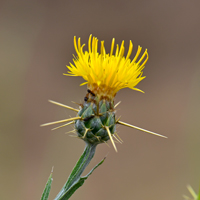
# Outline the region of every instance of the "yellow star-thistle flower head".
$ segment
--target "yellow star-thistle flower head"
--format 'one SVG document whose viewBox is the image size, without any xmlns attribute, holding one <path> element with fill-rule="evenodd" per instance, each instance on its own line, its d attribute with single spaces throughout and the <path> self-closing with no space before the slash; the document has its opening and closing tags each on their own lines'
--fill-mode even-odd
<svg viewBox="0 0 200 200">
<path fill-rule="evenodd" d="M 139 89 L 135 87 L 139 82 L 145 78 L 145 76 L 142 76 L 142 71 L 148 59 L 147 49 L 140 58 L 138 58 L 142 48 L 139 46 L 136 54 L 132 61 L 130 58 L 133 47 L 132 41 L 130 41 L 128 52 L 125 58 L 124 53 L 125 49 L 123 40 L 119 49 L 119 45 L 116 45 L 115 53 L 113 53 L 115 43 L 115 39 L 113 38 L 111 45 L 110 53 L 106 53 L 104 45 L 104 41 L 101 41 L 100 54 L 98 51 L 98 38 L 90 36 L 88 42 L 88 51 L 83 51 L 84 45 L 81 45 L 81 41 L 79 37 L 78 44 L 75 36 L 74 39 L 74 45 L 77 55 L 73 57 L 74 64 L 70 63 L 70 66 L 67 66 L 69 70 L 67 75 L 72 76 L 81 76 L 87 81 L 80 85 L 87 84 L 88 89 L 98 96 L 99 99 L 107 99 L 112 100 L 115 96 L 118 91 L 123 88 L 128 88 L 139 91 L 144 92 Z"/>
</svg>

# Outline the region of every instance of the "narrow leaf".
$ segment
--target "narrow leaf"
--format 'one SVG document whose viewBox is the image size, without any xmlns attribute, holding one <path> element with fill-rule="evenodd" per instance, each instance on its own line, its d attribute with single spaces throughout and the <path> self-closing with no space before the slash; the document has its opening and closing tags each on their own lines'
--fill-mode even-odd
<svg viewBox="0 0 200 200">
<path fill-rule="evenodd" d="M 197 195 L 193 189 L 189 184 L 187 187 L 187 188 L 194 199 L 197 200 Z"/>
<path fill-rule="evenodd" d="M 105 158 L 97 164 L 86 176 L 82 177 L 80 177 L 77 183 L 73 184 L 63 196 L 63 197 L 59 199 L 61 200 L 68 200 L 75 191 L 84 184 L 85 180 L 91 175 L 94 170 L 104 162 Z"/>
<path fill-rule="evenodd" d="M 52 180 L 53 182 L 52 176 L 53 168 L 52 171 L 49 177 L 44 190 L 42 195 L 41 200 L 48 200 L 49 195 L 51 188 Z"/>
<path fill-rule="evenodd" d="M 199 187 L 199 191 L 198 195 L 197 200 L 200 200 L 200 189 Z"/>
<path fill-rule="evenodd" d="M 95 153 L 96 147 L 96 145 L 91 145 L 93 144 L 86 143 L 86 146 L 84 151 L 77 163 L 73 170 L 72 171 L 67 181 L 59 193 L 54 200 L 58 200 L 62 199 L 69 189 L 79 182 L 81 175 L 93 157 Z M 68 199 L 66 198 L 65 198 L 64 199 Z"/>
</svg>

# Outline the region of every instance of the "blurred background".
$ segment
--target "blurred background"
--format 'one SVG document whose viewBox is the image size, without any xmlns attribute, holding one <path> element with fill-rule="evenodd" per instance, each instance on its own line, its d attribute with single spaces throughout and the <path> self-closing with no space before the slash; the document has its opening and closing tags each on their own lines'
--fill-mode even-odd
<svg viewBox="0 0 200 200">
<path fill-rule="evenodd" d="M 103 144 L 98 146 L 94 159 L 88 167 L 87 172 L 107 154 L 107 159 L 90 177 L 85 183 L 70 199 L 90 199 L 101 200 L 113 199 L 142 200 L 146 199 L 181 200 L 183 194 L 190 195 L 185 186 L 190 183 L 197 192 L 199 187 L 200 177 L 200 91 L 200 1 L 172 0 L 133 1 L 129 0 L 104 0 L 94 1 L 90 0 L 56 1 L 48 0 L 38 1 L 13 0 L 7 1 L 0 0 L 0 67 L 1 71 L 0 86 L 1 93 L 0 106 L 0 199 L 31 200 L 36 200 L 40 198 L 51 170 L 54 165 L 52 190 L 49 199 L 53 199 L 57 194 L 66 181 L 68 176 L 84 149 L 84 142 L 65 134 L 74 127 L 67 127 L 52 132 L 50 127 L 40 127 L 40 124 L 75 116 L 74 112 L 49 103 L 49 99 L 78 108 L 72 101 L 80 103 L 86 94 L 86 86 L 79 86 L 84 80 L 80 77 L 67 77 L 62 75 L 68 71 L 66 67 L 72 60 L 74 52 L 73 36 L 81 37 L 82 43 L 87 43 L 90 34 L 96 36 L 100 41 L 104 39 L 106 48 L 109 53 L 112 37 L 119 44 L 125 39 L 126 53 L 129 43 L 129 39 L 133 41 L 134 47 L 133 58 L 139 44 L 143 47 L 143 52 L 147 47 L 149 54 L 149 60 L 144 71 L 146 78 L 138 86 L 145 94 L 127 89 L 123 89 L 117 94 L 115 102 L 122 101 L 117 112 L 117 116 L 121 116 L 121 120 L 146 129 L 168 136 L 168 140 L 125 127 L 119 126 L 117 132 L 124 141 L 123 145 L 117 143 L 118 153 L 116 153 L 109 141 L 110 148 Z"/>
</svg>

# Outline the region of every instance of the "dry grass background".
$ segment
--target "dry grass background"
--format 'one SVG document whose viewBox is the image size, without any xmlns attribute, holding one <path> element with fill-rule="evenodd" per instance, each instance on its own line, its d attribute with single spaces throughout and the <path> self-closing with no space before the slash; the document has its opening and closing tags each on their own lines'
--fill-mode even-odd
<svg viewBox="0 0 200 200">
<path fill-rule="evenodd" d="M 159 133 L 168 136 L 167 140 L 124 127 L 118 127 L 118 133 L 124 141 L 123 145 L 117 145 L 119 152 L 115 153 L 114 148 L 109 148 L 105 145 L 99 145 L 97 152 L 88 170 L 108 154 L 105 163 L 95 171 L 82 188 L 79 189 L 71 199 L 93 199 L 97 200 L 108 199 L 145 200 L 143 199 L 182 200 L 182 194 L 187 194 L 186 184 L 190 183 L 197 191 L 200 178 L 200 127 L 199 123 L 200 99 L 200 38 L 200 5 L 200 1 L 172 0 L 162 1 L 156 0 L 148 1 L 108 0 L 94 1 L 90 0 L 58 1 L 47 0 L 41 1 L 10 0 L 6 1 L 0 0 L 0 67 L 1 71 L 0 86 L 1 93 L 0 104 L 0 181 L 0 199 L 39 200 L 52 167 L 54 165 L 54 179 L 50 199 L 53 199 L 63 185 L 84 148 L 84 143 L 65 134 L 71 127 L 51 132 L 49 127 L 40 128 L 39 124 L 74 116 L 74 113 L 46 102 L 51 99 L 71 106 L 75 106 L 71 101 L 79 102 L 83 99 L 86 92 L 86 86 L 78 87 L 83 79 L 63 76 L 62 74 L 67 72 L 65 65 L 72 61 L 72 54 L 75 53 L 73 46 L 73 36 L 81 37 L 83 43 L 87 43 L 88 38 L 91 33 L 99 39 L 105 41 L 105 45 L 109 52 L 112 37 L 115 37 L 118 44 L 125 39 L 126 51 L 130 40 L 134 42 L 134 52 L 138 45 L 148 49 L 150 57 L 143 74 L 148 77 L 137 86 L 146 92 L 143 94 L 126 88 L 117 94 L 116 101 L 122 101 L 117 113 L 121 120 Z"/>
</svg>

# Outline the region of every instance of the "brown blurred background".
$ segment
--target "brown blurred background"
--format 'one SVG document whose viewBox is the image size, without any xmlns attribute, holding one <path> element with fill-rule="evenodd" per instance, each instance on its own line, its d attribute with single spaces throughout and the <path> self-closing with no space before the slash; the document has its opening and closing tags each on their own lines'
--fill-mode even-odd
<svg viewBox="0 0 200 200">
<path fill-rule="evenodd" d="M 122 116 L 121 120 L 159 133 L 168 136 L 167 140 L 128 128 L 120 126 L 117 130 L 124 143 L 117 145 L 118 153 L 105 145 L 99 145 L 93 161 L 88 167 L 87 172 L 107 154 L 107 159 L 103 165 L 99 167 L 78 191 L 72 196 L 71 200 L 82 199 L 108 200 L 112 199 L 141 200 L 147 199 L 154 200 L 182 200 L 182 194 L 189 195 L 185 186 L 190 183 L 197 192 L 200 180 L 200 85 L 200 1 L 172 0 L 161 1 L 157 0 L 148 1 L 108 0 L 94 1 L 90 0 L 58 1 L 47 0 L 41 1 L 37 0 L 33 1 L 17 0 L 6 1 L 0 0 L 0 67 L 1 71 L 0 86 L 1 93 L 0 104 L 0 199 L 31 200 L 39 200 L 51 170 L 54 165 L 53 182 L 50 199 L 53 199 L 62 187 L 84 148 L 84 142 L 66 135 L 73 127 L 68 127 L 51 132 L 51 127 L 40 127 L 40 124 L 74 116 L 73 112 L 49 103 L 48 98 L 71 106 L 77 106 L 70 101 L 80 102 L 86 93 L 86 86 L 78 86 L 83 82 L 82 78 L 66 77 L 61 74 L 68 72 L 65 66 L 72 61 L 72 56 L 75 52 L 73 45 L 73 36 L 81 37 L 82 43 L 86 43 L 91 33 L 100 40 L 104 40 L 107 51 L 109 51 L 112 37 L 116 37 L 116 43 L 120 43 L 125 40 L 126 51 L 130 40 L 134 42 L 134 54 L 138 45 L 148 49 L 150 57 L 143 74 L 148 77 L 137 86 L 146 92 L 143 94 L 126 88 L 117 93 L 116 102 L 121 101 L 117 115 Z"/>
</svg>

